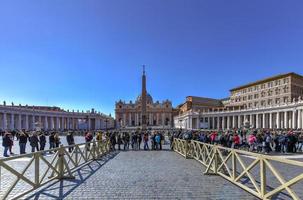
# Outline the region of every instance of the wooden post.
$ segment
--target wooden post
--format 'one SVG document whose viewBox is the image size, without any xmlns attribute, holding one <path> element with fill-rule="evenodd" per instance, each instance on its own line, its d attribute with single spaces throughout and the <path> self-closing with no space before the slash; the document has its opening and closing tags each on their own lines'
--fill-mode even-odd
<svg viewBox="0 0 303 200">
<path fill-rule="evenodd" d="M 261 191 L 261 196 L 264 197 L 266 193 L 266 166 L 264 160 L 264 158 L 260 158 L 260 181 L 261 185 L 260 183 Z"/>
</svg>

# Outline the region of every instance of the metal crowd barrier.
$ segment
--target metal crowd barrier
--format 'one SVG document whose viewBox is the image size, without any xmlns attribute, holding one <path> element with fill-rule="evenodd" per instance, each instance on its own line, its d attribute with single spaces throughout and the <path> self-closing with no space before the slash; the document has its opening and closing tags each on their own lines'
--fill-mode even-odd
<svg viewBox="0 0 303 200">
<path fill-rule="evenodd" d="M 0 199 L 17 199 L 41 187 L 54 180 L 71 179 L 75 178 L 73 172 L 94 160 L 99 158 L 110 151 L 110 143 L 107 141 L 95 141 L 88 143 L 77 144 L 69 146 L 64 146 L 62 145 L 58 148 L 22 155 L 0 159 L 0 166 L 2 173 L 0 179 Z M 24 164 L 20 169 L 16 169 L 16 166 Z M 15 179 L 11 178 L 15 175 Z"/>
<path fill-rule="evenodd" d="M 209 174 L 218 175 L 224 178 L 248 192 L 261 199 L 270 199 L 279 195 L 283 192 L 288 198 L 297 200 L 303 198 L 302 194 L 303 182 L 299 186 L 299 182 L 303 180 L 303 162 L 294 160 L 286 159 L 268 155 L 263 155 L 255 153 L 208 144 L 197 141 L 190 141 L 174 138 L 173 150 L 186 158 L 193 158 L 202 164 L 206 169 L 204 174 Z M 294 173 L 295 168 L 299 169 L 298 174 Z M 300 191 L 300 195 L 296 194 Z"/>
</svg>

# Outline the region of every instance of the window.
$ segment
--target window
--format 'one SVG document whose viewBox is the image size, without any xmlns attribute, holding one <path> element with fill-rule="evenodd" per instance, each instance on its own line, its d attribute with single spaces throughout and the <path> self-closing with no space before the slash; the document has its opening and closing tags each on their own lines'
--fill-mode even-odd
<svg viewBox="0 0 303 200">
<path fill-rule="evenodd" d="M 280 98 L 276 98 L 275 101 L 276 104 L 279 104 L 280 102 Z"/>
<path fill-rule="evenodd" d="M 268 105 L 272 105 L 272 99 L 268 99 L 267 103 Z"/>
<path fill-rule="evenodd" d="M 254 98 L 257 99 L 259 98 L 259 94 L 254 94 Z"/>
</svg>

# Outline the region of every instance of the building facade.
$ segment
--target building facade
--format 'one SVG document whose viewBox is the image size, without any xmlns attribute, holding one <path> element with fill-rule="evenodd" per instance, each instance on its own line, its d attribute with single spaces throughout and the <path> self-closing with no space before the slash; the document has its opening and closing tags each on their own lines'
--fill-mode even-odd
<svg viewBox="0 0 303 200">
<path fill-rule="evenodd" d="M 149 128 L 171 128 L 173 125 L 173 109 L 171 101 L 167 100 L 161 102 L 157 101 L 155 103 L 152 97 L 147 91 L 146 88 L 146 79 L 145 70 L 143 70 L 142 81 L 142 90 L 141 95 L 138 96 L 135 102 L 130 101 L 128 104 L 124 101 L 120 100 L 116 103 L 115 108 L 115 112 L 116 124 L 117 128 L 144 128 L 142 129 Z"/>
<path fill-rule="evenodd" d="M 303 99 L 303 76 L 293 73 L 287 73 L 268 78 L 241 86 L 230 90 L 230 97 L 221 101 L 221 106 L 211 106 L 200 109 L 197 109 L 193 106 L 185 112 L 179 112 L 179 115 L 174 118 L 175 127 L 179 128 L 192 129 L 208 128 L 211 129 L 225 129 L 240 128 L 244 126 L 247 126 L 255 128 L 286 129 L 303 129 Z M 201 123 L 205 124 L 202 128 Z"/>
<path fill-rule="evenodd" d="M 58 107 L 36 106 L 15 106 L 12 102 L 12 105 L 7 105 L 4 101 L 2 105 L 0 105 L 0 130 L 34 130 L 38 126 L 44 130 L 94 130 L 109 129 L 114 128 L 114 119 L 110 116 L 105 115 L 92 109 L 91 111 L 83 112 L 77 112 L 66 110 L 68 111 L 63 110 Z"/>
</svg>

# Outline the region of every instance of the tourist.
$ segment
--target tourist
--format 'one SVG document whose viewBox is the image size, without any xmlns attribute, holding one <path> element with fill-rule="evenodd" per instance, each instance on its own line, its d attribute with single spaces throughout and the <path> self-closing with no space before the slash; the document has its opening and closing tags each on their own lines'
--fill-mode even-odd
<svg viewBox="0 0 303 200">
<path fill-rule="evenodd" d="M 238 149 L 240 144 L 240 138 L 238 134 L 239 133 L 235 133 L 233 137 L 233 148 Z"/>
<path fill-rule="evenodd" d="M 49 149 L 51 149 L 55 148 L 55 136 L 54 132 L 52 132 L 49 137 L 49 145 L 50 145 Z"/>
<path fill-rule="evenodd" d="M 69 148 L 69 153 L 71 153 L 73 151 L 74 147 L 75 146 L 71 146 L 75 144 L 73 133 L 69 131 L 67 134 L 66 139 L 67 143 L 69 147 L 68 150 Z"/>
<path fill-rule="evenodd" d="M 142 134 L 140 133 L 138 133 L 137 138 L 138 149 L 140 150 L 140 148 L 142 140 Z"/>
<path fill-rule="evenodd" d="M 251 133 L 249 136 L 248 143 L 249 141 L 249 151 L 254 152 L 252 151 L 256 150 L 256 143 L 257 139 L 255 135 L 255 133 Z"/>
<path fill-rule="evenodd" d="M 297 150 L 299 153 L 299 151 L 303 152 L 303 133 L 300 133 L 298 137 L 298 143 Z"/>
<path fill-rule="evenodd" d="M 122 139 L 123 141 L 124 146 L 124 150 L 128 150 L 129 148 L 130 137 L 128 132 L 124 132 L 123 135 Z"/>
<path fill-rule="evenodd" d="M 101 131 L 99 132 L 98 132 L 96 136 L 96 140 L 100 143 L 102 142 L 102 136 L 103 138 L 102 133 Z"/>
<path fill-rule="evenodd" d="M 144 133 L 143 138 L 144 146 L 144 150 L 149 150 L 148 141 L 148 133 Z"/>
<path fill-rule="evenodd" d="M 116 142 L 117 144 L 116 137 L 115 132 L 114 134 L 113 132 L 110 136 L 111 150 L 115 151 L 116 150 L 115 148 Z"/>
<path fill-rule="evenodd" d="M 14 144 L 14 138 L 12 134 L 11 133 L 7 133 L 10 135 L 8 135 L 10 139 L 10 144 L 9 149 L 10 155 L 14 155 L 13 151 L 12 153 L 12 148 Z"/>
<path fill-rule="evenodd" d="M 44 151 L 45 149 L 46 141 L 46 137 L 44 133 L 45 132 L 41 132 L 39 136 L 40 147 L 40 151 Z"/>
<path fill-rule="evenodd" d="M 60 138 L 58 133 L 55 133 L 54 138 L 55 147 L 58 148 L 60 144 L 61 143 Z"/>
<path fill-rule="evenodd" d="M 35 152 L 35 148 L 38 152 L 39 150 L 39 140 L 37 135 L 34 131 L 31 136 L 29 138 L 30 146 L 32 147 L 32 151 L 31 151 L 32 153 Z"/>
<path fill-rule="evenodd" d="M 160 133 L 157 133 L 155 137 L 156 146 L 156 150 L 159 150 L 160 149 L 161 137 Z"/>
<path fill-rule="evenodd" d="M 6 130 L 3 135 L 3 138 L 2 145 L 4 148 L 4 152 L 3 156 L 5 157 L 9 157 L 8 152 L 9 148 L 11 144 L 11 140 L 9 136 L 9 134 Z"/>
<path fill-rule="evenodd" d="M 20 154 L 26 154 L 26 146 L 28 138 L 27 134 L 22 131 L 21 131 L 19 135 L 19 140 Z"/>
<path fill-rule="evenodd" d="M 85 137 L 85 142 L 87 143 L 86 146 L 87 151 L 90 151 L 90 144 L 93 139 L 93 134 L 92 136 L 91 132 L 86 132 Z"/>
<path fill-rule="evenodd" d="M 122 143 L 122 139 L 120 133 L 118 133 L 117 139 L 118 149 L 120 152 L 121 148 L 122 147 L 120 147 Z"/>
</svg>

